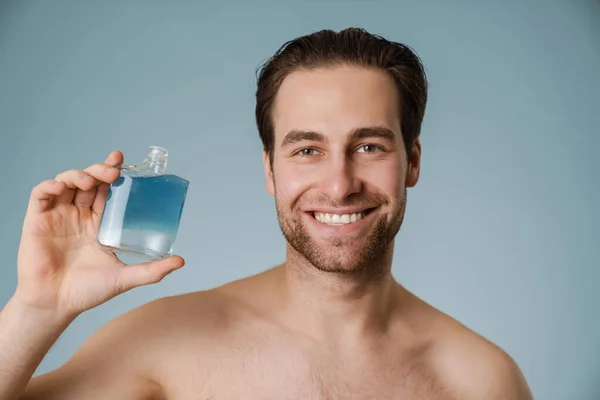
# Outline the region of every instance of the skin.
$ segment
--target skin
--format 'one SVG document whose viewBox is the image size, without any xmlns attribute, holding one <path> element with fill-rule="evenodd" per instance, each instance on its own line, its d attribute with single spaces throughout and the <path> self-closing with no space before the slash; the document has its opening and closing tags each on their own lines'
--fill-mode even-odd
<svg viewBox="0 0 600 400">
<path fill-rule="evenodd" d="M 394 240 L 404 216 L 407 190 L 418 183 L 422 148 L 418 139 L 412 145 L 410 163 L 404 148 L 397 110 L 398 99 L 392 80 L 381 71 L 350 66 L 294 72 L 283 81 L 274 108 L 275 142 L 273 166 L 264 153 L 266 190 L 275 197 L 280 226 L 288 241 L 286 262 L 259 274 L 210 290 L 159 299 L 131 311 L 106 325 L 89 339 L 63 367 L 27 381 L 54 339 L 82 312 L 136 286 L 154 283 L 184 263 L 179 257 L 135 267 L 129 272 L 91 244 L 85 255 L 109 265 L 110 273 L 91 260 L 83 267 L 81 253 L 71 260 L 39 262 L 57 257 L 40 238 L 26 231 L 22 241 L 18 290 L 0 316 L 0 364 L 11 363 L 13 373 L 0 369 L 0 399 L 312 399 L 395 399 L 528 400 L 533 398 L 519 367 L 503 350 L 422 300 L 401 286 L 391 274 Z M 359 222 L 343 226 L 327 226 L 314 218 L 313 211 L 338 212 L 355 211 L 367 208 L 372 211 Z M 103 284 L 83 288 L 85 280 L 64 272 L 72 284 L 70 292 L 44 283 L 52 271 L 91 272 Z M 84 207 L 102 204 L 102 194 L 91 196 L 91 187 L 75 190 Z M 108 167 L 97 167 L 96 182 L 109 182 L 116 179 Z M 51 192 L 53 183 L 45 189 L 34 189 L 32 201 L 34 213 L 42 193 Z M 24 350 L 13 350 L 7 343 L 18 336 Z M 77 172 L 62 177 L 77 187 Z M 117 152 L 108 157 L 107 165 L 123 157 Z M 89 296 L 76 289 L 95 290 Z"/>
</svg>

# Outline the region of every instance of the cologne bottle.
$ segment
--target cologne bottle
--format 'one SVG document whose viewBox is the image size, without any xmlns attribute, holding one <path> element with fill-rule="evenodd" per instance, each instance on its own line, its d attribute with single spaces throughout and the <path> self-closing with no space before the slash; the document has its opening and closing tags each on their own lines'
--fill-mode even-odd
<svg viewBox="0 0 600 400">
<path fill-rule="evenodd" d="M 128 165 L 117 165 L 122 173 L 117 181 L 110 185 L 98 232 L 98 242 L 105 248 L 118 254 L 150 260 L 165 258 L 171 255 L 178 230 L 189 183 L 188 181 L 176 175 L 166 173 L 168 151 L 160 146 L 150 146 L 142 166 Z"/>
</svg>

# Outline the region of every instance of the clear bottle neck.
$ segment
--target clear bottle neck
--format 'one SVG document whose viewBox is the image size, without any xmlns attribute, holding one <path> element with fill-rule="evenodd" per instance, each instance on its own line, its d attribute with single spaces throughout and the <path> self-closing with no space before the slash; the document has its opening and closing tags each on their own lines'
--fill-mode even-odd
<svg viewBox="0 0 600 400">
<path fill-rule="evenodd" d="M 143 163 L 143 168 L 151 171 L 156 174 L 160 175 L 166 172 L 168 157 L 168 151 L 164 148 L 157 146 L 150 146 Z"/>
</svg>

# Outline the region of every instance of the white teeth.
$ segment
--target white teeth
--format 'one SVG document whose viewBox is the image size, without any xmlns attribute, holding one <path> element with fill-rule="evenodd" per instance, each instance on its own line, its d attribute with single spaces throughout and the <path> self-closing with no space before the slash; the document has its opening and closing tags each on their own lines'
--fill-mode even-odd
<svg viewBox="0 0 600 400">
<path fill-rule="evenodd" d="M 314 215 L 315 219 L 320 222 L 331 225 L 343 225 L 356 222 L 360 220 L 364 217 L 364 213 L 342 214 L 343 215 L 338 214 L 334 214 L 324 213 L 315 212 Z"/>
</svg>

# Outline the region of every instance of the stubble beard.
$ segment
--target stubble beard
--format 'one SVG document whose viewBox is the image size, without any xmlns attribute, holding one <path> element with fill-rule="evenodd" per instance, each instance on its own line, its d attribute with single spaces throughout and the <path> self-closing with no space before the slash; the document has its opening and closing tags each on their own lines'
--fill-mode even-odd
<svg viewBox="0 0 600 400">
<path fill-rule="evenodd" d="M 288 244 L 297 254 L 315 268 L 323 272 L 349 276 L 361 276 L 365 278 L 372 278 L 385 272 L 381 270 L 387 264 L 380 261 L 388 252 L 393 245 L 393 241 L 399 231 L 403 221 L 406 205 L 406 189 L 403 189 L 403 196 L 393 211 L 392 219 L 388 220 L 385 215 L 380 215 L 371 230 L 366 236 L 355 238 L 342 238 L 324 239 L 314 238 L 310 236 L 301 218 L 301 211 L 297 210 L 286 215 L 275 194 L 277 214 L 281 230 Z"/>
</svg>

